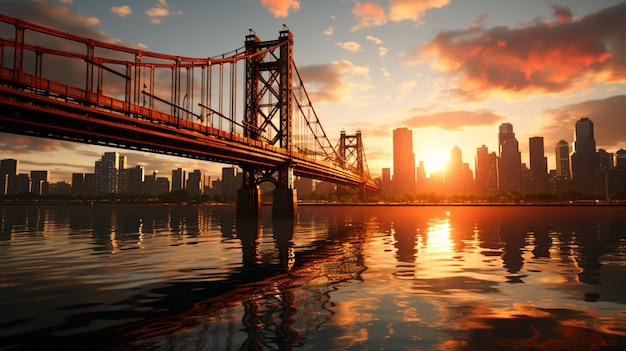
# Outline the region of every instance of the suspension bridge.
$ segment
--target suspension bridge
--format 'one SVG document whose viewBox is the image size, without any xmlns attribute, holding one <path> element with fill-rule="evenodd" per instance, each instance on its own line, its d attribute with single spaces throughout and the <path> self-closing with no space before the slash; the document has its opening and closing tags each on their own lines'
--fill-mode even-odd
<svg viewBox="0 0 626 351">
<path fill-rule="evenodd" d="M 293 59 L 293 35 L 284 27 L 276 40 L 261 41 L 252 30 L 245 36 L 244 46 L 229 53 L 207 58 L 196 58 L 162 54 L 118 45 L 63 32 L 0 14 L 0 23 L 13 31 L 7 38 L 0 36 L 0 132 L 108 146 L 237 165 L 242 169 L 243 181 L 238 193 L 237 210 L 240 215 L 258 215 L 261 207 L 260 183 L 267 181 L 274 183 L 273 213 L 290 216 L 298 211 L 294 175 L 337 183 L 338 193 L 355 192 L 363 197 L 366 191 L 379 188 L 369 174 L 360 130 L 351 135 L 343 131 L 335 144 L 331 142 L 324 130 Z"/>
</svg>

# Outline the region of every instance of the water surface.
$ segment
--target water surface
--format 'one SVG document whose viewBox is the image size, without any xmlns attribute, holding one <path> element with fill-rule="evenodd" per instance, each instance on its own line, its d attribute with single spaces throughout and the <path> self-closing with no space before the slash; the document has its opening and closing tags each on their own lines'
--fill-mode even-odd
<svg viewBox="0 0 626 351">
<path fill-rule="evenodd" d="M 261 219 L 236 218 L 233 206 L 100 205 L 90 206 L 42 206 L 12 205 L 0 207 L 0 349 L 203 350 L 291 349 L 312 350 L 626 350 L 626 207 L 608 206 L 412 206 L 301 206 L 295 219 L 273 218 L 268 207 Z"/>
</svg>

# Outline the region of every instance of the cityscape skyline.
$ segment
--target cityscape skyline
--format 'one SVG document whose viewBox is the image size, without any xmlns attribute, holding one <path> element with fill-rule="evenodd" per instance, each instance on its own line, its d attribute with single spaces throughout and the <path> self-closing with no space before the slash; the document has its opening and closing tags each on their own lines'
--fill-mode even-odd
<svg viewBox="0 0 626 351">
<path fill-rule="evenodd" d="M 621 148 L 615 152 L 609 152 L 596 146 L 593 120 L 583 117 L 575 123 L 576 138 L 571 147 L 562 139 L 554 145 L 556 169 L 549 169 L 543 137 L 535 136 L 528 139 L 529 164 L 523 162 L 512 123 L 504 122 L 498 128 L 499 150 L 490 152 L 484 144 L 476 148 L 474 171 L 463 161 L 461 148 L 453 146 L 444 169 L 426 174 L 424 161 L 419 161 L 417 168 L 413 151 L 413 131 L 405 127 L 396 128 L 393 133 L 393 173 L 389 167 L 381 168 L 381 176 L 376 178 L 381 188 L 379 196 L 427 193 L 455 195 L 466 194 L 543 193 L 570 191 L 577 191 L 583 194 L 604 195 L 608 201 L 611 194 L 626 191 L 626 150 Z M 94 173 L 72 173 L 70 184 L 65 181 L 52 182 L 50 170 L 31 170 L 30 174 L 19 172 L 19 159 L 0 159 L 0 194 L 16 194 L 31 193 L 39 195 L 56 194 L 78 194 L 95 195 L 118 194 L 140 195 L 149 194 L 156 195 L 183 189 L 193 194 L 219 194 L 233 197 L 242 186 L 241 171 L 235 166 L 221 168 L 221 178 L 212 178 L 196 168 L 191 173 L 182 168 L 171 169 L 171 176 L 163 175 L 159 176 L 157 170 L 147 175 L 143 166 L 128 167 L 128 158 L 117 151 L 108 151 L 94 162 Z M 314 191 L 314 179 L 298 178 L 295 185 L 301 186 L 307 195 Z M 272 192 L 271 184 L 262 183 L 263 192 Z M 326 193 L 333 192 L 326 185 L 320 185 Z"/>
<path fill-rule="evenodd" d="M 626 109 L 626 64 L 623 57 L 626 33 L 621 19 L 626 15 L 626 4 L 616 0 L 556 0 L 549 3 L 503 1 L 414 1 L 330 2 L 305 3 L 297 0 L 252 1 L 244 3 L 169 3 L 164 0 L 145 0 L 124 6 L 96 2 L 9 0 L 3 3 L 2 14 L 79 35 L 151 51 L 207 58 L 241 46 L 248 29 L 252 29 L 263 39 L 274 38 L 285 23 L 295 38 L 294 57 L 326 131 L 334 141 L 342 130 L 361 130 L 369 166 L 374 176 L 380 176 L 379 170 L 391 165 L 393 128 L 404 126 L 412 129 L 416 162 L 423 161 L 428 172 L 445 167 L 442 162 L 456 144 L 463 152 L 463 161 L 473 169 L 473 149 L 483 144 L 491 151 L 500 148 L 492 131 L 505 121 L 514 124 L 524 163 L 531 164 L 525 144 L 529 137 L 543 136 L 549 168 L 556 168 L 553 145 L 561 139 L 573 144 L 575 121 L 586 115 L 595 122 L 598 147 L 614 152 L 626 142 L 626 126 L 620 122 Z M 52 164 L 53 180 L 67 177 L 73 169 L 88 170 L 92 158 L 111 149 L 93 146 L 0 133 L 0 146 L 7 157 L 20 158 L 24 169 L 36 170 Z M 148 169 L 168 170 L 172 168 L 206 169 L 213 174 L 219 174 L 220 164 L 210 164 L 153 154 L 142 154 L 140 162 Z M 12 37 L 11 28 L 0 26 L 0 35 Z M 207 33 L 202 43 L 192 33 Z M 129 158 L 140 159 L 128 151 Z"/>
</svg>

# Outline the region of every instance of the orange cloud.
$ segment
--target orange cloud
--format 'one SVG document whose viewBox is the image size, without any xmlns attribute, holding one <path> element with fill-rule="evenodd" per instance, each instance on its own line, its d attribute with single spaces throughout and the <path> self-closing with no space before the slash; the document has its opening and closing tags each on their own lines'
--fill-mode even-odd
<svg viewBox="0 0 626 351">
<path fill-rule="evenodd" d="M 416 115 L 405 120 L 400 124 L 413 128 L 435 127 L 445 130 L 454 131 L 463 130 L 467 127 L 486 126 L 494 125 L 506 119 L 504 116 L 495 113 L 488 110 L 469 111 L 459 110 L 445 111 L 436 113 Z"/>
<path fill-rule="evenodd" d="M 300 9 L 300 4 L 299 0 L 261 0 L 262 7 L 268 8 L 270 13 L 274 15 L 276 18 L 287 17 L 290 10 L 297 11 Z"/>
<path fill-rule="evenodd" d="M 115 7 L 111 7 L 110 11 L 121 17 L 124 17 L 129 15 L 132 14 L 132 10 L 129 5 L 125 5 L 123 6 Z"/>
<path fill-rule="evenodd" d="M 434 58 L 435 66 L 442 71 L 459 76 L 459 85 L 454 92 L 457 96 L 469 99 L 483 98 L 500 93 L 505 93 L 518 97 L 534 93 L 559 93 L 597 83 L 622 82 L 626 81 L 626 29 L 622 22 L 626 15 L 626 2 L 586 16 L 574 22 L 568 8 L 553 7 L 556 23 L 538 21 L 521 28 L 498 27 L 486 29 L 479 26 L 464 30 L 441 32 L 427 45 L 418 50 L 419 55 Z"/>
<path fill-rule="evenodd" d="M 357 24 L 350 30 L 355 31 L 362 28 L 375 26 L 379 26 L 384 25 L 387 21 L 384 10 L 381 6 L 375 3 L 369 2 L 356 2 L 355 6 L 352 11 L 352 12 L 357 20 Z"/>
<path fill-rule="evenodd" d="M 435 8 L 440 8 L 449 4 L 451 0 L 390 0 L 390 4 L 389 19 L 393 21 L 398 21 L 409 20 L 418 21 L 428 9 Z"/>
</svg>

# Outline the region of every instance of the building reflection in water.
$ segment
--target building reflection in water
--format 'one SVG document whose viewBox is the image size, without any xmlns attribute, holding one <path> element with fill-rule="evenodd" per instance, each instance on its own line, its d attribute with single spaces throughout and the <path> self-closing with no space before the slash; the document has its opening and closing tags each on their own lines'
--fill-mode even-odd
<svg viewBox="0 0 626 351">
<path fill-rule="evenodd" d="M 69 226 L 68 240 L 77 243 L 87 240 L 92 254 L 113 256 L 99 282 L 123 276 L 125 266 L 140 268 L 138 283 L 120 290 L 133 292 L 87 313 L 69 317 L 32 345 L 58 340 L 54 333 L 109 322 L 111 326 L 62 339 L 70 346 L 85 346 L 95 337 L 103 341 L 102 350 L 120 342 L 134 348 L 183 348 L 187 344 L 199 349 L 289 349 L 304 346 L 317 335 L 316 345 L 328 348 L 374 348 L 375 337 L 392 338 L 398 335 L 427 339 L 441 349 L 466 349 L 480 346 L 489 339 L 491 349 L 506 349 L 521 345 L 541 349 L 564 349 L 576 339 L 585 345 L 607 343 L 593 328 L 606 328 L 614 333 L 624 327 L 575 308 L 579 304 L 595 301 L 626 304 L 626 297 L 621 292 L 622 271 L 605 262 L 612 259 L 623 266 L 626 219 L 610 211 L 589 222 L 586 208 L 511 208 L 435 207 L 359 208 L 323 207 L 303 210 L 297 218 L 238 218 L 229 206 L 86 206 L 30 209 L 20 212 L 7 205 L 0 208 L 0 239 L 8 245 L 16 233 L 48 233 L 51 226 Z M 540 281 L 544 296 L 534 296 L 533 285 Z M 567 308 L 559 308 L 564 295 L 569 298 Z M 15 338 L 35 340 L 29 333 Z M 181 250 L 167 252 L 165 246 Z M 375 238 L 381 246 L 370 245 Z M 551 341 L 537 344 L 538 338 Z"/>
</svg>

